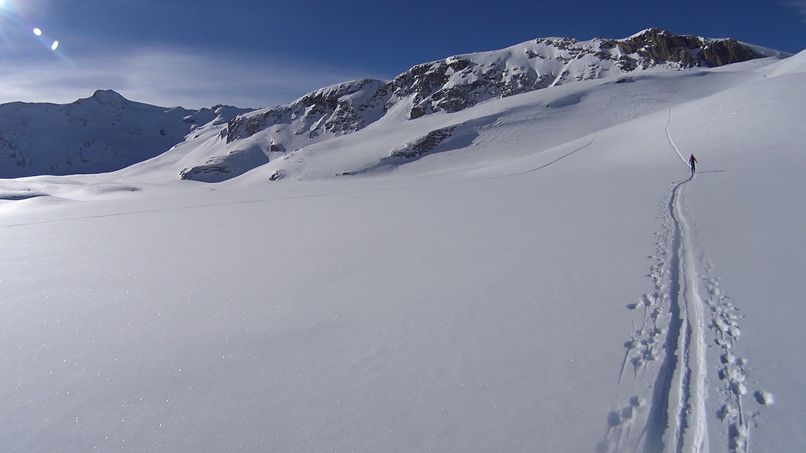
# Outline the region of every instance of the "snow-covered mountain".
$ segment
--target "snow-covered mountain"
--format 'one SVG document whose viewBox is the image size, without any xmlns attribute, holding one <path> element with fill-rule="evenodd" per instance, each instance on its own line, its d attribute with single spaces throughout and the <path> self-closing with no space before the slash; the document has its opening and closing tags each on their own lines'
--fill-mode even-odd
<svg viewBox="0 0 806 453">
<path fill-rule="evenodd" d="M 774 51 L 740 43 L 732 39 L 708 39 L 692 36 L 679 36 L 660 29 L 648 29 L 625 39 L 594 39 L 582 42 L 571 38 L 544 38 L 526 42 L 501 50 L 454 56 L 438 61 L 417 65 L 390 81 L 370 80 L 351 81 L 314 91 L 287 105 L 257 110 L 233 119 L 221 133 L 226 139 L 202 164 L 181 170 L 181 178 L 205 181 L 218 181 L 230 178 L 251 169 L 245 162 L 263 164 L 286 153 L 363 129 L 396 109 L 403 110 L 405 119 L 415 119 L 438 112 L 454 113 L 486 101 L 573 82 L 640 73 L 698 67 L 714 67 L 779 54 Z M 420 139 L 435 145 L 434 136 L 445 138 L 451 133 L 434 131 Z M 388 157 L 392 159 L 412 154 L 405 150 L 395 150 Z M 274 179 L 287 174 L 287 170 L 278 167 Z M 422 151 L 423 145 L 399 143 L 401 147 L 412 146 Z"/>
<path fill-rule="evenodd" d="M 195 127 L 209 123 L 224 124 L 232 118 L 249 110 L 220 105 L 199 110 L 188 110 L 180 107 L 172 108 L 159 107 L 131 101 L 112 90 L 98 90 L 91 96 L 66 105 L 16 102 L 0 105 L 0 178 L 11 178 L 44 174 L 59 175 L 114 171 L 161 154 L 174 145 L 185 140 L 188 133 Z"/>
</svg>

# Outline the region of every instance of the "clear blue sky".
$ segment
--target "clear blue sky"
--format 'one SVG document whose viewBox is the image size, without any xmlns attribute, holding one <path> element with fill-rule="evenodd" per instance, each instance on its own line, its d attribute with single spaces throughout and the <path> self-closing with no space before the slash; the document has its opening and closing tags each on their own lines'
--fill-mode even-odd
<svg viewBox="0 0 806 453">
<path fill-rule="evenodd" d="M 89 95 L 96 88 L 114 88 L 130 98 L 158 104 L 197 107 L 221 102 L 246 106 L 264 106 L 287 101 L 323 85 L 358 77 L 390 78 L 417 63 L 443 58 L 453 54 L 500 48 L 537 37 L 556 36 L 621 38 L 648 27 L 661 27 L 677 33 L 714 37 L 728 37 L 789 52 L 802 51 L 806 42 L 806 0 L 612 1 L 519 1 L 493 0 L 485 2 L 455 1 L 342 1 L 78 0 L 0 0 L 0 103 L 12 100 L 49 100 L 62 103 Z M 54 39 L 60 42 L 55 52 L 49 49 Z M 35 26 L 42 30 L 41 37 L 32 33 Z"/>
</svg>

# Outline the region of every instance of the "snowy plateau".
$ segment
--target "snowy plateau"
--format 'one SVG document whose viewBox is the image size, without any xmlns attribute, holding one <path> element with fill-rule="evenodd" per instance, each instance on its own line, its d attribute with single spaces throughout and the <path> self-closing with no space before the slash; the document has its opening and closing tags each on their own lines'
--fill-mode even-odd
<svg viewBox="0 0 806 453">
<path fill-rule="evenodd" d="M 0 450 L 19 452 L 85 451 L 482 452 L 800 452 L 806 444 L 806 334 L 806 202 L 806 51 L 790 55 L 731 40 L 712 40 L 649 29 L 622 40 L 542 38 L 500 50 L 461 55 L 416 66 L 391 80 L 360 80 L 322 88 L 286 105 L 253 110 L 222 106 L 199 110 L 157 107 L 131 101 L 108 89 L 68 105 L 15 103 L 0 105 L 0 274 Z M 696 174 L 688 170 L 690 153 L 699 159 Z"/>
</svg>

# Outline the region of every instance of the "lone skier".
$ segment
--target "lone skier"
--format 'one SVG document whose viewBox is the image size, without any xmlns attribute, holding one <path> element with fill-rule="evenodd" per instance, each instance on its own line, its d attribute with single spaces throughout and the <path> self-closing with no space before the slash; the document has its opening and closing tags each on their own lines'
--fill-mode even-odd
<svg viewBox="0 0 806 453">
<path fill-rule="evenodd" d="M 695 173 L 696 169 L 696 165 L 698 162 L 694 155 L 692 153 L 689 158 L 689 162 L 692 178 Z"/>
</svg>

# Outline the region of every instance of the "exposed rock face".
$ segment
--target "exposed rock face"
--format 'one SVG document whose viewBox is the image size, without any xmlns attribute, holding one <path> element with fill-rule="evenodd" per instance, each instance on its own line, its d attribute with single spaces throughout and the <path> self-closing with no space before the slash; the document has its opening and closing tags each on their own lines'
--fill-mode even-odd
<svg viewBox="0 0 806 453">
<path fill-rule="evenodd" d="M 713 67 L 745 61 L 763 56 L 733 39 L 715 40 L 709 40 L 694 36 L 680 36 L 674 35 L 667 31 L 655 28 L 646 30 L 639 34 L 627 39 L 618 41 L 610 41 L 613 45 L 618 47 L 623 54 L 638 54 L 638 63 L 643 69 L 659 64 L 671 62 L 678 63 L 683 67 Z"/>
<path fill-rule="evenodd" d="M 458 126 L 451 126 L 449 127 L 435 130 L 430 132 L 424 137 L 404 149 L 398 150 L 392 153 L 390 157 L 414 158 L 428 153 L 433 150 L 446 139 L 452 135 Z"/>
<path fill-rule="evenodd" d="M 445 142 L 453 137 L 457 129 L 466 124 L 462 123 L 434 130 L 419 138 L 398 148 L 385 157 L 381 159 L 374 165 L 355 171 L 350 171 L 341 173 L 342 176 L 347 176 L 372 173 L 379 170 L 393 168 L 404 163 L 410 162 L 435 151 L 442 145 L 444 151 L 451 148 L 444 149 Z M 275 173 L 269 178 L 272 182 L 277 179 Z"/>
<path fill-rule="evenodd" d="M 462 110 L 485 100 L 497 97 L 504 97 L 546 87 L 554 78 L 542 76 L 529 67 L 509 67 L 505 64 L 480 64 L 463 57 L 453 57 L 446 60 L 416 66 L 395 78 L 391 84 L 394 95 L 398 98 L 413 95 L 413 104 L 409 116 L 411 120 L 427 114 L 442 111 L 450 113 Z"/>
<path fill-rule="evenodd" d="M 296 135 L 307 134 L 312 138 L 324 133 L 336 135 L 353 132 L 380 118 L 384 112 L 383 108 L 389 98 L 385 82 L 369 79 L 364 79 L 340 84 L 315 91 L 290 104 L 257 111 L 253 114 L 235 118 L 229 122 L 226 134 L 226 142 L 247 138 L 262 130 L 273 125 L 299 123 L 300 128 L 295 131 Z"/>
</svg>

